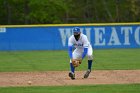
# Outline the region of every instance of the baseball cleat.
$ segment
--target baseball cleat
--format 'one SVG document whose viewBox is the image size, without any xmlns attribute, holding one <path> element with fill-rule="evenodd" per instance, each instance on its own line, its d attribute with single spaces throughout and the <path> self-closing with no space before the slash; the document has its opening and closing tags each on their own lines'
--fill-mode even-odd
<svg viewBox="0 0 140 93">
<path fill-rule="evenodd" d="M 89 74 L 90 74 L 91 70 L 87 70 L 84 76 L 84 78 L 88 78 Z"/>
<path fill-rule="evenodd" d="M 69 76 L 73 81 L 75 78 L 75 74 L 71 72 L 69 72 Z"/>
</svg>

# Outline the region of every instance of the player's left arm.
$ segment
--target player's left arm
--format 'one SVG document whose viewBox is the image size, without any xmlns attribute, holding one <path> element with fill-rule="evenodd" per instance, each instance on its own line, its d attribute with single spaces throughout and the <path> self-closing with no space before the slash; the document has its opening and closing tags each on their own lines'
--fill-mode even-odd
<svg viewBox="0 0 140 93">
<path fill-rule="evenodd" d="M 82 60 L 87 54 L 88 50 L 89 42 L 86 36 L 83 38 L 83 43 L 84 51 L 82 55 Z"/>
<path fill-rule="evenodd" d="M 84 51 L 82 55 L 82 59 L 85 57 L 88 51 L 88 48 L 86 47 L 85 46 Z"/>
</svg>

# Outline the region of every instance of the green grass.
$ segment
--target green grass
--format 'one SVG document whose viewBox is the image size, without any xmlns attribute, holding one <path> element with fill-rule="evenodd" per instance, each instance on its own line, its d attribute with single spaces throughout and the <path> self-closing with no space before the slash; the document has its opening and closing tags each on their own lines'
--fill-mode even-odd
<svg viewBox="0 0 140 93">
<path fill-rule="evenodd" d="M 125 69 L 140 69 L 140 49 L 110 49 L 106 50 L 96 50 L 94 54 L 95 54 L 95 69 L 108 69 L 106 70 L 110 69 L 110 70 L 114 69 L 118 70 Z"/>
<path fill-rule="evenodd" d="M 127 85 L 95 85 L 79 86 L 57 86 L 49 87 L 51 86 L 46 87 L 48 86 L 40 87 L 5 87 L 7 88 L 1 87 L 0 89 L 0 93 L 139 93 L 140 91 L 140 84 L 129 84 Z"/>
<path fill-rule="evenodd" d="M 53 71 L 58 70 L 60 71 L 65 70 L 69 70 L 69 57 L 67 51 L 4 51 L 6 52 L 2 51 L 0 53 L 0 72 L 6 72 L 25 71 Z M 94 61 L 92 69 L 97 69 L 104 70 L 102 69 L 108 70 L 112 70 L 119 69 L 117 70 L 126 69 L 140 69 L 140 49 L 108 49 L 104 50 L 94 50 Z M 76 69 L 79 70 L 83 70 L 87 69 L 87 59 L 86 57 L 83 61 L 83 63 Z"/>
<path fill-rule="evenodd" d="M 66 70 L 67 67 L 65 66 L 68 66 L 68 59 L 69 61 L 67 54 L 67 52 L 65 51 L 19 51 L 21 52 L 17 51 L 19 52 L 0 52 L 0 60 L 1 58 L 0 63 L 0 70 L 1 72 L 6 71 L 40 71 L 57 70 Z"/>
</svg>

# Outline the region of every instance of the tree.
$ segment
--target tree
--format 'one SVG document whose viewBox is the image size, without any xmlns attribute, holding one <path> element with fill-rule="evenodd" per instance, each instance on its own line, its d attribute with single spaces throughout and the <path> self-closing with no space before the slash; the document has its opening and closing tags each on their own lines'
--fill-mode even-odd
<svg viewBox="0 0 140 93">
<path fill-rule="evenodd" d="M 41 24 L 68 23 L 88 23 L 111 22 L 139 22 L 140 20 L 140 0 L 0 0 L 0 24 L 14 24 L 12 25 L 19 24 Z"/>
</svg>

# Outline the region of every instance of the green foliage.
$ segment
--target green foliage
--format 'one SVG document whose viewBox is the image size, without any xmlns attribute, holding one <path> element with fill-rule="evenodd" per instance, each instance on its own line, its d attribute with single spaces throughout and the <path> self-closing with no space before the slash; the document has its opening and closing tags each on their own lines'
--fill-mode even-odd
<svg viewBox="0 0 140 93">
<path fill-rule="evenodd" d="M 29 17 L 32 21 L 34 23 L 61 23 L 61 17 L 64 15 L 61 15 L 65 13 L 63 13 L 64 9 L 62 7 L 62 5 L 58 5 L 62 2 L 58 3 L 51 0 L 40 0 L 42 1 L 35 0 L 31 0 L 29 4 L 30 8 L 30 12 Z"/>
<path fill-rule="evenodd" d="M 1 12 L 0 19 L 0 24 L 6 24 L 4 25 L 11 24 L 42 24 L 65 23 L 87 23 L 106 22 L 139 22 L 140 20 L 140 0 L 0 0 L 0 14 Z"/>
</svg>

